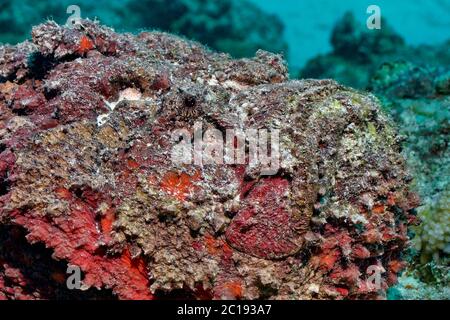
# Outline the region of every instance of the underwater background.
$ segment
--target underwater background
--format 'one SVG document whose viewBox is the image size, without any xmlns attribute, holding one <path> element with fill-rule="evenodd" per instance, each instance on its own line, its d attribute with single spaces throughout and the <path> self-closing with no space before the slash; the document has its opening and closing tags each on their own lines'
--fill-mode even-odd
<svg viewBox="0 0 450 320">
<path fill-rule="evenodd" d="M 450 115 L 450 0 L 348 0 L 344 1 L 326 0 L 165 0 L 30 1 L 0 0 L 0 42 L 14 44 L 30 37 L 31 27 L 48 19 L 64 24 L 76 11 L 66 12 L 69 5 L 78 5 L 81 18 L 95 19 L 120 31 L 138 32 L 143 30 L 154 29 L 175 33 L 208 45 L 211 49 L 226 52 L 235 57 L 254 56 L 258 48 L 283 54 L 288 61 L 291 78 L 332 78 L 346 85 L 371 92 L 379 98 L 385 110 L 394 120 L 403 139 L 403 152 L 408 162 L 415 191 L 421 196 L 422 204 L 417 210 L 422 222 L 414 231 L 412 248 L 408 255 L 410 266 L 402 275 L 397 286 L 390 289 L 388 299 L 450 299 L 450 155 L 449 151 Z M 381 10 L 381 29 L 368 30 L 365 22 L 371 14 L 366 12 L 369 5 L 378 5 Z"/>
</svg>

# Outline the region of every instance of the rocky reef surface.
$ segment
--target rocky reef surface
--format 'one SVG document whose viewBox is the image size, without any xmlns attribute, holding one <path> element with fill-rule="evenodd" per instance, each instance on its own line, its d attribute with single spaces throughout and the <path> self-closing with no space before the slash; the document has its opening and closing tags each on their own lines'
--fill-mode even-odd
<svg viewBox="0 0 450 320">
<path fill-rule="evenodd" d="M 400 283 L 407 287 L 400 290 L 404 298 L 415 298 L 448 299 L 450 287 L 450 181 L 448 173 L 450 169 L 449 127 L 450 115 L 450 69 L 446 67 L 438 67 L 420 66 L 406 61 L 398 61 L 384 64 L 374 75 L 370 84 L 371 90 L 381 99 L 384 109 L 390 113 L 399 127 L 399 132 L 404 138 L 403 145 L 409 168 L 414 176 L 412 187 L 420 194 L 422 201 L 421 205 L 418 209 L 418 214 L 422 222 L 418 227 L 413 228 L 415 235 L 413 239 L 414 249 L 411 253 L 411 258 L 414 262 L 404 275 L 405 280 Z"/>
<path fill-rule="evenodd" d="M 40 23 L 49 18 L 61 24 L 65 23 L 76 11 L 65 12 L 72 5 L 77 4 L 80 9 L 79 15 L 83 18 L 98 19 L 102 23 L 106 23 L 117 30 L 134 32 L 141 29 L 151 30 L 155 29 L 187 37 L 219 51 L 228 53 L 237 58 L 253 56 L 257 50 L 261 49 L 277 53 L 287 54 L 287 44 L 283 36 L 284 25 L 277 16 L 264 12 L 251 2 L 244 0 L 211 1 L 203 0 L 123 0 L 119 1 L 101 0 L 94 1 L 86 0 L 80 0 L 75 3 L 71 0 L 45 1 L 21 0 L 23 1 L 9 1 L 2 4 L 0 15 L 0 24 L 2 31 L 0 35 L 0 42 L 14 44 L 28 38 L 31 27 Z"/>
<path fill-rule="evenodd" d="M 450 231 L 450 208 L 449 199 L 450 181 L 449 177 L 450 167 L 449 128 L 450 116 L 450 42 L 435 46 L 409 46 L 384 20 L 382 30 L 367 30 L 357 24 L 351 14 L 346 14 L 336 26 L 332 35 L 333 52 L 312 59 L 301 73 L 301 77 L 333 78 L 345 84 L 370 91 L 380 99 L 383 109 L 392 117 L 404 139 L 402 143 L 403 151 L 414 178 L 413 189 L 419 193 L 422 202 L 417 212 L 423 223 L 414 229 L 415 235 L 413 239 L 415 250 L 411 252 L 411 258 L 414 262 L 404 276 L 404 285 L 393 296 L 409 298 L 449 298 L 448 291 L 450 287 L 449 275 Z"/>
<path fill-rule="evenodd" d="M 386 289 L 396 283 L 398 273 L 405 267 L 404 252 L 409 244 L 408 227 L 416 221 L 414 208 L 419 204 L 417 195 L 409 191 L 410 176 L 406 172 L 397 134 L 374 96 L 345 87 L 331 80 L 289 80 L 283 57 L 260 50 L 252 59 L 233 60 L 228 54 L 210 52 L 199 44 L 160 32 L 143 32 L 138 35 L 122 34 L 84 19 L 81 24 L 72 29 L 49 22 L 33 28 L 31 41 L 0 48 L 0 173 L 1 177 L 0 220 L 0 299 L 85 298 L 155 299 L 179 296 L 203 299 L 373 299 L 385 297 Z M 194 134 L 195 123 L 219 133 L 231 128 L 279 130 L 282 165 L 273 175 L 263 175 L 263 165 L 207 163 L 202 165 L 173 163 L 171 153 L 177 143 L 171 136 L 176 129 L 184 129 Z M 78 266 L 83 271 L 82 290 L 73 292 L 65 287 L 66 266 Z M 381 271 L 377 286 L 370 286 L 373 267 Z"/>
</svg>

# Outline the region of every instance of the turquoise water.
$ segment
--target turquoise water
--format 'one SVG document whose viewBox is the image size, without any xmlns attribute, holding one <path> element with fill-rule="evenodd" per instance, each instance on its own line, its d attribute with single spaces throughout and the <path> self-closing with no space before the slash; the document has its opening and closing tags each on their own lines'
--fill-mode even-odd
<svg viewBox="0 0 450 320">
<path fill-rule="evenodd" d="M 347 0 L 343 1 L 329 0 L 251 0 L 256 4 L 268 12 L 278 15 L 285 24 L 285 36 L 289 45 L 290 69 L 297 69 L 303 66 L 307 60 L 319 54 L 328 52 L 331 48 L 329 43 L 330 33 L 336 23 L 346 11 L 351 11 L 357 20 L 363 25 L 369 15 L 365 12 L 368 6 L 374 4 L 380 7 L 382 17 L 386 18 L 390 25 L 410 44 L 435 44 L 448 40 L 450 36 L 450 0 Z"/>
<path fill-rule="evenodd" d="M 136 32 L 142 29 L 154 28 L 181 34 L 200 41 L 218 50 L 229 52 L 236 56 L 251 56 L 258 47 L 274 51 L 286 51 L 292 73 L 296 73 L 311 57 L 331 51 L 329 40 L 332 29 L 345 12 L 350 11 L 363 26 L 368 16 L 365 9 L 373 3 L 381 8 L 381 14 L 409 44 L 435 44 L 450 39 L 450 0 L 347 0 L 343 1 L 331 0 L 178 0 L 76 0 L 45 1 L 23 0 L 19 1 L 7 0 L 0 0 L 0 42 L 16 43 L 30 37 L 31 26 L 42 22 L 49 17 L 63 24 L 68 17 L 66 9 L 69 5 L 74 4 L 80 6 L 82 18 L 99 19 L 102 23 L 112 26 L 118 30 Z M 265 15 L 267 13 L 274 14 L 281 26 Z M 264 11 L 255 12 L 250 3 Z"/>
</svg>

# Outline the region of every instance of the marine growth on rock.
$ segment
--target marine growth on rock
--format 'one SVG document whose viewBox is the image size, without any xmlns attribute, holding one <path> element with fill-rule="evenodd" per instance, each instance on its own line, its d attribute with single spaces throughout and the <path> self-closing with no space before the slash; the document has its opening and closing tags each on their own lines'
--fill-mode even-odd
<svg viewBox="0 0 450 320">
<path fill-rule="evenodd" d="M 410 253 L 409 275 L 414 274 L 417 289 L 414 294 L 406 293 L 412 286 L 408 281 L 401 283 L 403 297 L 418 297 L 422 291 L 422 299 L 434 299 L 439 296 L 447 300 L 450 287 L 450 221 L 449 217 L 450 163 L 449 130 L 450 116 L 450 41 L 435 45 L 410 45 L 384 21 L 382 30 L 367 30 L 348 12 L 336 25 L 331 35 L 332 52 L 311 59 L 302 71 L 299 77 L 332 78 L 343 84 L 367 90 L 380 99 L 382 107 L 393 119 L 402 138 L 402 153 L 407 159 L 407 163 L 414 180 L 410 187 L 421 197 L 421 205 L 416 209 L 422 224 L 412 229 L 414 248 Z"/>
<path fill-rule="evenodd" d="M 419 198 L 407 188 L 409 181 L 396 134 L 375 97 L 340 85 L 332 80 L 289 80 L 283 57 L 259 50 L 254 58 L 234 60 L 225 54 L 212 52 L 197 44 L 166 33 L 144 32 L 136 36 L 116 33 L 103 26 L 85 20 L 73 30 L 50 22 L 34 27 L 31 42 L 0 47 L 0 171 L 1 177 L 0 220 L 2 231 L 0 239 L 0 299 L 19 299 L 66 298 L 77 294 L 64 288 L 66 266 L 77 266 L 83 271 L 81 298 L 157 299 L 177 296 L 201 299 L 354 299 L 382 298 L 404 266 L 403 252 L 408 245 L 407 228 L 415 221 L 414 210 Z M 175 163 L 171 157 L 174 146 L 173 131 L 182 130 L 192 133 L 197 124 L 224 133 L 229 129 L 264 129 L 279 132 L 280 167 L 270 175 L 264 175 L 261 165 L 213 163 L 203 165 Z M 376 269 L 380 271 L 378 281 L 370 282 Z"/>
<path fill-rule="evenodd" d="M 71 0 L 47 1 L 22 0 L 20 1 L 3 1 L 0 14 L 0 23 L 5 29 L 0 35 L 0 41 L 14 44 L 24 40 L 28 37 L 31 26 L 41 23 L 46 17 L 51 17 L 58 23 L 71 22 L 70 17 L 67 12 L 71 5 L 78 4 L 80 16 L 84 18 L 98 19 L 121 31 L 133 31 L 145 29 L 155 29 L 187 37 L 217 50 L 228 53 L 237 58 L 252 56 L 258 49 L 287 54 L 288 46 L 283 36 L 284 26 L 280 19 L 275 15 L 266 13 L 250 1 L 244 0 L 209 1 L 205 0 L 123 0 L 116 2 L 108 0 L 79 0 L 75 3 Z"/>
</svg>

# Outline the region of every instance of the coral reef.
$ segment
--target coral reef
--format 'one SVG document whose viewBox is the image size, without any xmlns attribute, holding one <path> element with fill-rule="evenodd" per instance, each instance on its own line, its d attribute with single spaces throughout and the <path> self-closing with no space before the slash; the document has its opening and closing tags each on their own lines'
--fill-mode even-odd
<svg viewBox="0 0 450 320">
<path fill-rule="evenodd" d="M 442 265 L 437 265 L 434 261 L 414 269 L 409 267 L 399 278 L 399 285 L 389 288 L 388 293 L 389 299 L 396 300 L 448 300 L 450 296 L 450 288 L 449 284 L 450 282 L 448 268 Z M 422 280 L 424 272 L 425 273 L 432 276 L 433 280 L 427 279 L 426 281 Z"/>
<path fill-rule="evenodd" d="M 130 28 L 156 28 L 173 33 L 182 35 L 207 45 L 219 51 L 229 53 L 234 57 L 249 57 L 254 55 L 257 50 L 261 49 L 277 53 L 287 54 L 287 45 L 283 37 L 284 26 L 277 16 L 266 13 L 250 2 L 239 0 L 218 1 L 196 0 L 183 0 L 171 1 L 169 6 L 166 1 L 150 0 L 140 1 L 134 0 L 129 3 L 129 10 L 134 13 L 130 22 Z"/>
<path fill-rule="evenodd" d="M 425 64 L 430 67 L 446 66 L 450 64 L 450 40 L 442 45 L 434 46 L 425 45 L 417 46 L 410 46 L 391 28 L 387 21 L 382 20 L 382 29 L 368 30 L 363 23 L 358 23 L 351 13 L 347 13 L 336 24 L 331 36 L 333 51 L 327 54 L 318 56 L 310 60 L 300 72 L 299 78 L 333 79 L 345 85 L 360 89 L 367 89 L 373 76 L 380 66 L 387 62 L 406 61 L 421 66 Z"/>
<path fill-rule="evenodd" d="M 333 78 L 345 84 L 368 90 L 380 99 L 384 110 L 393 118 L 403 139 L 403 151 L 414 179 L 413 187 L 420 195 L 423 204 L 418 208 L 418 214 L 422 221 L 420 225 L 412 229 L 416 235 L 413 240 L 416 250 L 411 252 L 413 261 L 407 275 L 401 279 L 411 279 L 417 275 L 416 282 L 422 287 L 428 289 L 417 290 L 415 294 L 408 295 L 408 282 L 402 283 L 398 290 L 405 298 L 417 297 L 422 292 L 425 299 L 433 296 L 430 292 L 435 284 L 448 293 L 448 275 L 439 279 L 433 276 L 430 265 L 434 265 L 450 274 L 449 264 L 450 226 L 449 214 L 450 166 L 449 141 L 450 97 L 450 41 L 438 46 L 425 46 L 413 47 L 406 44 L 389 26 L 384 20 L 382 30 L 365 30 L 363 25 L 358 26 L 351 14 L 347 14 L 336 26 L 332 36 L 333 52 L 329 54 L 312 59 L 302 72 L 302 77 Z M 435 294 L 441 296 L 438 289 Z"/>
<path fill-rule="evenodd" d="M 66 293 L 57 284 L 64 281 L 58 271 L 66 265 L 79 266 L 83 272 L 82 289 L 98 288 L 98 298 L 114 296 L 123 299 L 157 299 L 178 296 L 202 299 L 382 299 L 388 287 L 396 283 L 398 273 L 405 267 L 404 252 L 409 245 L 408 227 L 416 221 L 414 208 L 419 204 L 417 195 L 409 191 L 410 176 L 406 172 L 398 137 L 374 96 L 346 88 L 331 80 L 289 81 L 286 66 L 281 56 L 259 50 L 252 59 L 233 60 L 228 54 L 210 52 L 200 45 L 166 33 L 144 32 L 136 36 L 119 33 L 84 19 L 80 25 L 72 29 L 49 22 L 33 28 L 32 42 L 0 47 L 0 145 L 0 171 L 1 177 L 0 224 L 11 231 L 1 238 L 0 248 L 26 246 L 23 257 L 0 250 L 0 297 L 9 299 L 65 297 Z M 282 166 L 274 175 L 264 175 L 264 165 L 206 163 L 202 165 L 173 163 L 171 153 L 178 142 L 171 136 L 178 128 L 196 134 L 195 124 L 222 134 L 228 129 L 256 129 L 279 130 Z M 52 253 L 42 258 L 45 271 L 38 280 L 31 279 L 25 270 L 43 245 Z M 370 285 L 371 267 L 378 268 L 380 275 L 378 286 Z M 9 234 L 18 234 L 19 240 L 11 243 Z M 45 289 L 38 285 L 49 273 Z M 80 298 L 91 298 L 89 291 Z"/>
<path fill-rule="evenodd" d="M 157 0 L 125 0 L 116 2 L 107 0 L 90 1 L 82 0 L 75 3 L 70 0 L 36 2 L 29 0 L 22 1 L 10 1 L 3 4 L 0 14 L 0 25 L 4 31 L 0 36 L 0 41 L 13 44 L 24 40 L 28 37 L 32 26 L 43 22 L 47 18 L 52 18 L 59 23 L 65 23 L 71 14 L 66 14 L 66 10 L 72 3 L 80 6 L 82 17 L 97 18 L 102 22 L 121 31 L 133 31 L 141 29 L 156 29 L 184 36 L 201 42 L 216 50 L 229 53 L 235 57 L 252 57 L 258 49 L 287 54 L 287 45 L 282 35 L 284 27 L 278 17 L 266 13 L 247 0 L 205 1 L 207 0 L 173 0 L 169 1 Z"/>
<path fill-rule="evenodd" d="M 449 130 L 450 112 L 450 69 L 446 68 L 421 67 L 408 62 L 385 63 L 374 75 L 369 87 L 382 101 L 384 108 L 388 111 L 399 125 L 399 131 L 404 137 L 404 152 L 408 160 L 408 165 L 414 174 L 414 187 L 421 196 L 423 204 L 418 210 L 423 223 L 415 230 L 417 234 L 415 238 L 416 246 L 420 254 L 421 262 L 426 263 L 431 261 L 440 262 L 445 265 L 448 259 L 450 239 L 449 198 L 450 186 L 448 174 L 450 167 Z"/>
<path fill-rule="evenodd" d="M 450 191 L 447 185 L 447 189 L 437 195 L 437 197 L 419 209 L 420 216 L 424 224 L 416 230 L 417 235 L 414 239 L 416 243 L 416 247 L 419 252 L 421 252 L 421 262 L 429 262 L 430 260 L 443 263 L 443 264 L 448 266 L 450 251 L 450 224 L 449 219 L 450 197 Z"/>
</svg>

